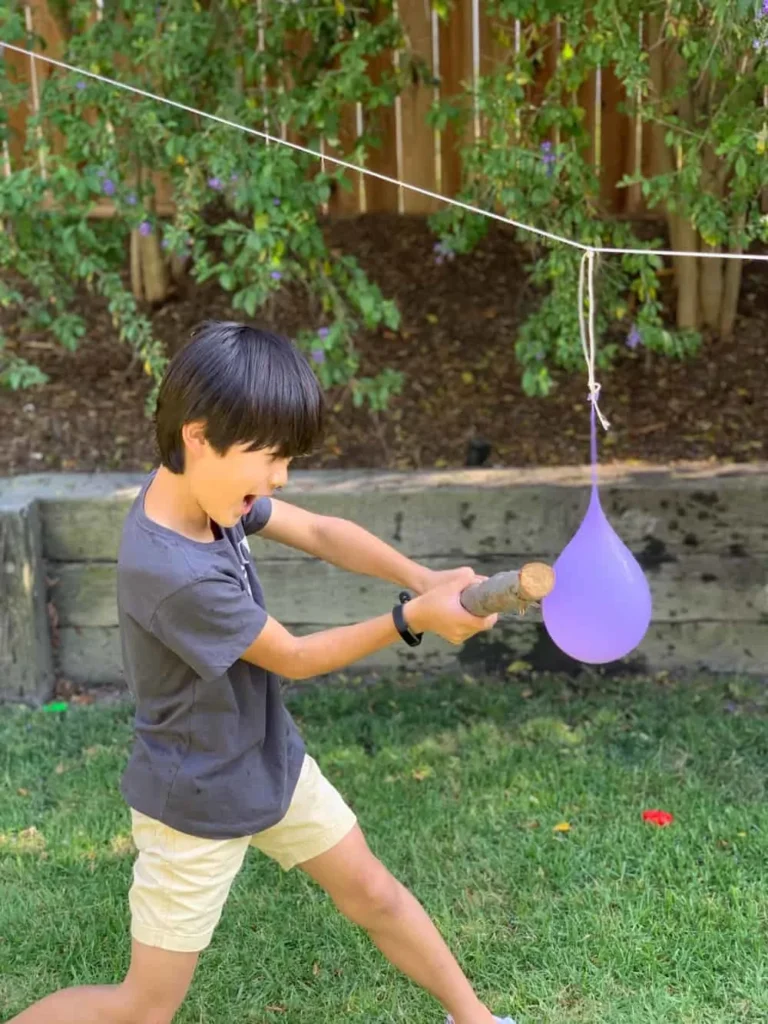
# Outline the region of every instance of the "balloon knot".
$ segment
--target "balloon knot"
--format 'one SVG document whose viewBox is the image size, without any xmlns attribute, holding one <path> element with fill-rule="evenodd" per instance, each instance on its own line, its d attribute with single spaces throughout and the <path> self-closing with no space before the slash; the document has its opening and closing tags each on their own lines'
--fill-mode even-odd
<svg viewBox="0 0 768 1024">
<path fill-rule="evenodd" d="M 595 381 L 591 381 L 589 385 L 590 391 L 588 398 L 594 407 L 597 416 L 604 430 L 608 430 L 610 426 L 609 422 L 602 412 L 599 406 L 599 399 L 601 388 L 600 382 Z"/>
</svg>

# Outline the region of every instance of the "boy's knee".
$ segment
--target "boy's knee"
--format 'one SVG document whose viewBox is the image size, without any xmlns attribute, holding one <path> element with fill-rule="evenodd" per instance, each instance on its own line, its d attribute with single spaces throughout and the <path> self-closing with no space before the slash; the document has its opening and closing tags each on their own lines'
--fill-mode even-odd
<svg viewBox="0 0 768 1024">
<path fill-rule="evenodd" d="M 396 916 L 401 906 L 403 891 L 401 884 L 377 861 L 376 866 L 364 871 L 345 890 L 337 900 L 337 904 L 342 913 L 351 920 L 362 927 L 369 927 L 384 919 Z"/>
</svg>

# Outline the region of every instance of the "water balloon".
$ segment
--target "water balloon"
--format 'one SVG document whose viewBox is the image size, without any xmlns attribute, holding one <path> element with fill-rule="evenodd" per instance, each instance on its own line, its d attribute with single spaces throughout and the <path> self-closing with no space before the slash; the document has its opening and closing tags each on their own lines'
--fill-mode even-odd
<svg viewBox="0 0 768 1024">
<path fill-rule="evenodd" d="M 593 483 L 588 509 L 577 532 L 555 562 L 555 587 L 542 603 L 544 624 L 554 643 L 572 658 L 590 664 L 603 664 L 623 658 L 638 646 L 647 632 L 651 619 L 652 601 L 649 585 L 640 565 L 609 523 L 601 506 L 596 479 L 596 435 L 594 405 L 592 415 L 593 449 Z"/>
</svg>

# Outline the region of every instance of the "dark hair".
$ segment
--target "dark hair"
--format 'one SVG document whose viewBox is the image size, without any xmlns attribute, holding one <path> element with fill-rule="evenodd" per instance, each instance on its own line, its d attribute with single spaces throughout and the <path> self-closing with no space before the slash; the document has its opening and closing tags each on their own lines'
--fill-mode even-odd
<svg viewBox="0 0 768 1024">
<path fill-rule="evenodd" d="M 184 472 L 184 447 L 181 428 L 188 422 L 205 421 L 207 441 L 222 456 L 234 444 L 248 444 L 252 450 L 275 448 L 280 457 L 295 457 L 308 454 L 322 437 L 324 418 L 324 397 L 319 384 L 306 359 L 287 338 L 240 323 L 209 321 L 193 332 L 192 340 L 171 359 L 160 387 L 155 420 L 157 441 L 162 464 L 176 474 Z"/>
</svg>

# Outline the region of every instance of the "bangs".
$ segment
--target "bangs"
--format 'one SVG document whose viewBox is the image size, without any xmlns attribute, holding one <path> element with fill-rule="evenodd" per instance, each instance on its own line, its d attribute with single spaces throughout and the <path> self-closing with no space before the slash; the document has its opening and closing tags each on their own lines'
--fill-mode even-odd
<svg viewBox="0 0 768 1024">
<path fill-rule="evenodd" d="M 226 409 L 222 409 L 216 421 L 223 439 L 237 438 L 228 444 L 247 444 L 249 450 L 273 449 L 280 458 L 298 458 L 312 454 L 321 443 L 324 431 L 325 407 L 323 394 L 313 373 L 299 354 L 295 368 L 271 364 L 267 368 L 267 376 L 264 385 L 244 393 Z M 209 440 L 215 448 L 222 450 L 216 439 L 216 432 L 209 428 L 206 432 Z"/>
<path fill-rule="evenodd" d="M 248 338 L 242 346 L 240 364 L 232 386 L 216 397 L 214 407 L 206 418 L 206 435 L 213 448 L 222 453 L 235 444 L 247 444 L 250 450 L 273 448 L 280 457 L 295 458 L 310 454 L 322 439 L 324 420 L 324 399 L 319 383 L 305 359 L 291 343 L 260 331 L 259 344 Z"/>
<path fill-rule="evenodd" d="M 203 421 L 206 425 L 206 438 L 214 449 L 222 455 L 234 445 L 246 445 L 249 450 L 273 449 L 280 458 L 298 458 L 315 452 L 324 435 L 325 401 L 321 387 L 307 360 L 288 339 L 242 324 L 213 322 L 205 324 L 171 362 L 159 394 L 156 421 L 158 445 L 163 463 L 176 472 L 183 472 L 183 444 L 180 431 L 185 423 Z"/>
</svg>

